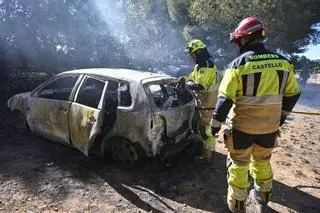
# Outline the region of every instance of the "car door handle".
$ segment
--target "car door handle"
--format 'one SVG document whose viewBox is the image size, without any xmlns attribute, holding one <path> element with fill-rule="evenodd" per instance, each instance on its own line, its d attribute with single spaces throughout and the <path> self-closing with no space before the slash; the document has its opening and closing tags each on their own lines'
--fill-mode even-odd
<svg viewBox="0 0 320 213">
<path fill-rule="evenodd" d="M 59 111 L 63 112 L 67 112 L 67 108 L 63 107 L 59 107 Z"/>
<path fill-rule="evenodd" d="M 90 124 L 94 124 L 96 121 L 96 119 L 92 116 L 90 117 L 89 118 L 88 123 Z"/>
</svg>

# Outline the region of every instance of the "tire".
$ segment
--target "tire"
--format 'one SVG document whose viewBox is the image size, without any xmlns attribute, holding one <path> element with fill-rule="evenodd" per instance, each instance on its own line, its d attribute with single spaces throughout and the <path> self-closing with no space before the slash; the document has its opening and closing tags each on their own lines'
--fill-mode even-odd
<svg viewBox="0 0 320 213">
<path fill-rule="evenodd" d="M 143 151 L 139 146 L 133 143 L 126 139 L 122 138 L 117 138 L 113 140 L 112 139 L 111 150 L 112 158 L 116 163 L 118 166 L 126 168 L 132 168 L 137 166 L 142 161 L 144 152 Z"/>
<path fill-rule="evenodd" d="M 21 134 L 24 134 L 30 131 L 25 115 L 22 112 L 18 111 L 14 111 L 13 114 L 13 125 L 16 130 Z"/>
<path fill-rule="evenodd" d="M 188 155 L 191 156 L 200 156 L 202 154 L 204 146 L 204 143 L 202 139 L 196 137 L 194 140 L 192 140 L 191 144 L 185 148 L 184 152 Z"/>
</svg>

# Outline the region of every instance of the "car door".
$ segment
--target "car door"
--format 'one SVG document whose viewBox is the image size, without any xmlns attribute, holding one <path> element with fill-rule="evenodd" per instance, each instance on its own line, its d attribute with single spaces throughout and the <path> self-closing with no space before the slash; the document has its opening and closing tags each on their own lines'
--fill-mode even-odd
<svg viewBox="0 0 320 213">
<path fill-rule="evenodd" d="M 95 137 L 103 130 L 105 134 L 109 131 L 113 124 L 115 120 L 117 105 L 117 90 L 110 96 L 110 92 L 107 87 L 109 82 L 93 77 L 87 76 L 83 81 L 75 97 L 75 101 L 71 104 L 69 121 L 70 125 L 70 131 L 71 139 L 73 146 L 88 156 L 89 149 L 91 145 L 94 141 Z M 111 98 L 113 95 L 113 113 L 106 113 L 105 106 L 109 106 Z"/>
<path fill-rule="evenodd" d="M 71 74 L 69 75 L 62 75 L 50 80 L 42 86 L 32 95 L 32 99 L 29 106 L 27 114 L 27 118 L 31 128 L 34 132 L 39 134 L 49 139 L 66 144 L 70 144 L 69 129 L 68 120 L 69 116 L 69 112 L 71 104 L 71 97 L 75 90 L 76 85 L 80 82 L 80 74 Z"/>
</svg>

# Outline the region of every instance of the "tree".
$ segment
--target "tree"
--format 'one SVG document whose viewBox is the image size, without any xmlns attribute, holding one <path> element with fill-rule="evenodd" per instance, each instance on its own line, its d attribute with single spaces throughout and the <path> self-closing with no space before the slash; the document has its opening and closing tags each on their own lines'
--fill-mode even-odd
<svg viewBox="0 0 320 213">
<path fill-rule="evenodd" d="M 100 67 L 109 65 L 117 65 L 116 61 L 125 63 L 126 59 L 121 52 L 121 46 L 111 36 L 107 24 L 101 20 L 94 5 L 85 0 L 53 0 L 49 1 L 33 0 L 18 1 L 16 0 L 5 0 L 0 6 L 0 26 L 2 30 L 1 39 L 1 49 L 5 53 L 7 60 L 1 63 L 14 64 L 17 66 L 24 65 L 24 69 L 30 66 L 37 66 L 40 71 L 56 72 L 72 68 L 91 67 Z M 110 48 L 114 51 L 110 55 Z"/>
<path fill-rule="evenodd" d="M 188 56 L 184 55 L 184 47 L 187 41 L 192 38 L 200 38 L 206 43 L 220 69 L 224 67 L 237 53 L 234 47 L 228 43 L 229 34 L 241 19 L 249 15 L 256 15 L 266 22 L 270 32 L 268 44 L 271 49 L 280 50 L 289 54 L 303 51 L 307 44 L 312 43 L 316 44 L 320 42 L 319 28 L 320 16 L 320 0 L 291 1 L 285 0 L 233 0 L 134 0 L 52 0 L 48 1 L 38 0 L 0 0 L 0 24 L 1 32 L 0 37 L 1 67 L 2 71 L 11 69 L 11 66 L 24 67 L 24 71 L 36 69 L 40 71 L 55 72 L 75 68 L 98 67 L 121 67 L 143 69 L 168 65 L 179 65 L 193 63 Z"/>
<path fill-rule="evenodd" d="M 265 1 L 259 0 L 208 0 L 186 1 L 167 0 L 169 12 L 174 20 L 187 24 L 185 20 L 180 18 L 182 13 L 198 25 L 202 26 L 206 30 L 208 35 L 214 35 L 218 38 L 222 37 L 222 40 L 218 39 L 214 41 L 224 48 L 228 38 L 228 34 L 235 28 L 239 21 L 248 16 L 256 16 L 262 19 L 267 25 L 270 32 L 269 37 L 268 46 L 273 49 L 279 48 L 288 53 L 296 53 L 304 51 L 306 46 L 311 42 L 315 44 L 320 42 L 319 39 L 320 35 L 319 28 L 314 28 L 315 24 L 320 22 L 320 0 L 295 1 L 283 0 L 269 0 Z M 183 8 L 182 11 L 178 7 Z"/>
</svg>

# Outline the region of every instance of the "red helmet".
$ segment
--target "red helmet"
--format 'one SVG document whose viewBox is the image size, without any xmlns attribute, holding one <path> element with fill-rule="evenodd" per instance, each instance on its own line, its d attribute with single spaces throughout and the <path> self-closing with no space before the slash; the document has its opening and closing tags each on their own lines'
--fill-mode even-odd
<svg viewBox="0 0 320 213">
<path fill-rule="evenodd" d="M 252 34 L 260 30 L 262 31 L 262 32 L 261 36 L 264 37 L 266 33 L 266 29 L 264 25 L 261 20 L 260 20 L 256 17 L 250 17 L 243 19 L 239 24 L 237 28 L 235 29 L 233 33 L 230 34 L 230 42 L 237 42 L 238 39 Z"/>
</svg>

